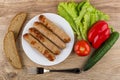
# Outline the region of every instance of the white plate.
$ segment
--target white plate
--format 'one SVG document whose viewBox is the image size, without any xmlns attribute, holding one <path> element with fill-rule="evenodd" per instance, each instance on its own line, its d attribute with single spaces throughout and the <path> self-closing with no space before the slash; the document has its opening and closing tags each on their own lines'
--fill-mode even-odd
<svg viewBox="0 0 120 80">
<path fill-rule="evenodd" d="M 69 24 L 65 19 L 60 16 L 56 14 L 50 13 L 44 13 L 41 15 L 44 15 L 49 19 L 52 21 L 61 28 L 70 36 L 71 40 L 70 42 L 66 44 L 66 48 L 61 51 L 60 55 L 56 56 L 56 58 L 53 62 L 48 60 L 49 59 L 47 59 L 35 49 L 30 46 L 23 38 L 23 35 L 26 33 L 28 33 L 28 29 L 34 25 L 32 24 L 36 21 L 39 21 L 38 18 L 40 15 L 38 15 L 31 19 L 26 25 L 22 33 L 22 46 L 24 51 L 29 58 L 34 62 L 41 65 L 47 66 L 51 66 L 59 63 L 63 61 L 68 57 L 72 50 L 74 42 L 74 34 L 72 30 L 72 29 Z"/>
</svg>

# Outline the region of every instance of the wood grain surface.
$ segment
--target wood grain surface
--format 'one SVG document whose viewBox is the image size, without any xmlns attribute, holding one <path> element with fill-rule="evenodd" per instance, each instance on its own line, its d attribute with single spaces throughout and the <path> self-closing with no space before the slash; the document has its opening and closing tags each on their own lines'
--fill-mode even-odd
<svg viewBox="0 0 120 80">
<path fill-rule="evenodd" d="M 120 38 L 112 48 L 112 49 L 108 51 L 108 52 L 93 68 L 86 72 L 84 72 L 80 74 L 60 73 L 54 72 L 56 73 L 48 73 L 40 75 L 30 75 L 25 72 L 25 68 L 27 67 L 31 67 L 40 66 L 42 65 L 39 65 L 34 63 L 27 57 L 22 48 L 21 41 L 21 35 L 20 33 L 19 37 L 16 42 L 19 53 L 22 60 L 23 66 L 24 64 L 24 69 L 20 69 L 20 70 L 15 69 L 10 65 L 5 56 L 3 49 L 3 40 L 6 33 L 11 20 L 17 13 L 22 12 L 26 12 L 28 13 L 28 17 L 24 25 L 33 17 L 41 13 L 47 13 L 45 12 L 53 13 L 57 13 L 57 6 L 59 2 L 66 1 L 72 1 L 70 0 L 0 0 L 0 80 L 120 80 Z M 98 9 L 110 15 L 110 20 L 108 23 L 113 26 L 115 27 L 113 28 L 119 32 L 120 32 L 120 0 L 91 0 L 91 3 Z M 64 61 L 61 63 L 57 65 L 48 67 L 42 66 L 42 67 L 46 68 L 47 69 L 65 69 L 69 68 L 82 67 L 87 59 L 89 58 L 87 57 L 79 57 L 72 52 L 70 56 Z M 82 0 L 75 0 L 76 2 L 80 2 Z"/>
</svg>

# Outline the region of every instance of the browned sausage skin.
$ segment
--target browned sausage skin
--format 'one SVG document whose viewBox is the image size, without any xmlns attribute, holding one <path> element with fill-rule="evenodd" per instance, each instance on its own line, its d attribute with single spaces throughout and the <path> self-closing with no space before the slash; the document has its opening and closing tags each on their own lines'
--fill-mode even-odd
<svg viewBox="0 0 120 80">
<path fill-rule="evenodd" d="M 41 23 L 39 22 L 35 22 L 34 25 L 35 28 L 45 36 L 55 44 L 62 49 L 64 49 L 66 47 L 65 43 L 54 34 L 49 30 Z"/>
<path fill-rule="evenodd" d="M 50 30 L 55 34 L 62 40 L 66 43 L 67 43 L 71 40 L 69 36 L 65 33 L 65 31 L 60 28 L 51 21 L 44 16 L 45 15 L 40 15 L 39 18 L 40 22 L 43 24 Z"/>
<path fill-rule="evenodd" d="M 32 47 L 36 49 L 48 59 L 48 60 L 53 61 L 55 60 L 55 55 L 53 54 L 47 49 L 38 41 L 31 35 L 28 33 L 27 33 L 23 35 L 23 37 Z"/>
<path fill-rule="evenodd" d="M 60 50 L 57 46 L 56 48 L 56 45 L 55 45 L 45 37 L 36 29 L 32 27 L 32 28 L 29 29 L 29 33 L 32 35 L 39 41 L 46 47 L 56 55 L 60 54 Z"/>
</svg>

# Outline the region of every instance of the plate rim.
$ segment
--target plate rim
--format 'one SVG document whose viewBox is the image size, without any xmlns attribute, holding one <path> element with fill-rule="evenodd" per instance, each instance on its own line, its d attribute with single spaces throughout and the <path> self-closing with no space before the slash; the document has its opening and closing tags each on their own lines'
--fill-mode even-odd
<svg viewBox="0 0 120 80">
<path fill-rule="evenodd" d="M 29 59 L 30 60 L 35 63 L 39 65 L 46 66 L 51 66 L 59 64 L 66 60 L 70 55 L 73 49 L 75 38 L 74 40 L 75 37 L 74 32 L 70 24 L 69 24 L 67 20 L 66 20 L 61 16 L 55 13 L 40 13 L 42 14 L 39 14 L 34 16 L 29 20 L 27 22 L 24 26 L 24 27 L 21 33 L 23 33 L 21 35 L 21 42 L 22 48 L 25 54 Z M 26 33 L 27 33 L 28 32 L 26 32 L 24 30 L 28 24 L 31 24 L 28 22 L 32 21 L 32 19 L 38 16 L 43 15 L 43 14 L 47 15 L 46 14 L 50 15 L 48 14 L 53 15 L 54 15 L 59 17 L 63 19 L 64 19 L 65 22 L 69 25 L 69 29 L 71 29 L 72 33 L 73 40 L 71 50 L 70 50 L 68 55 L 61 61 L 57 63 L 46 65 L 45 64 L 41 64 L 30 58 L 23 47 L 23 38 L 24 40 L 23 35 Z M 69 35 L 68 32 L 67 34 Z M 23 32 L 25 32 L 24 34 Z M 32 48 L 33 48 L 33 47 L 32 46 Z M 40 52 L 39 51 L 39 53 L 40 53 Z M 59 56 L 59 55 L 58 54 L 58 56 Z"/>
</svg>

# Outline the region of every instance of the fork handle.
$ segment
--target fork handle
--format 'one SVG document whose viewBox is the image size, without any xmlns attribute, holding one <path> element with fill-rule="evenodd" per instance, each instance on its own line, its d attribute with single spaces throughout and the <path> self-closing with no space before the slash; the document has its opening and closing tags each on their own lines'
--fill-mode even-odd
<svg viewBox="0 0 120 80">
<path fill-rule="evenodd" d="M 69 69 L 57 70 L 50 70 L 50 72 L 65 72 L 70 73 L 74 73 L 78 74 L 82 72 L 81 71 L 79 68 L 72 68 L 74 69 Z"/>
</svg>

